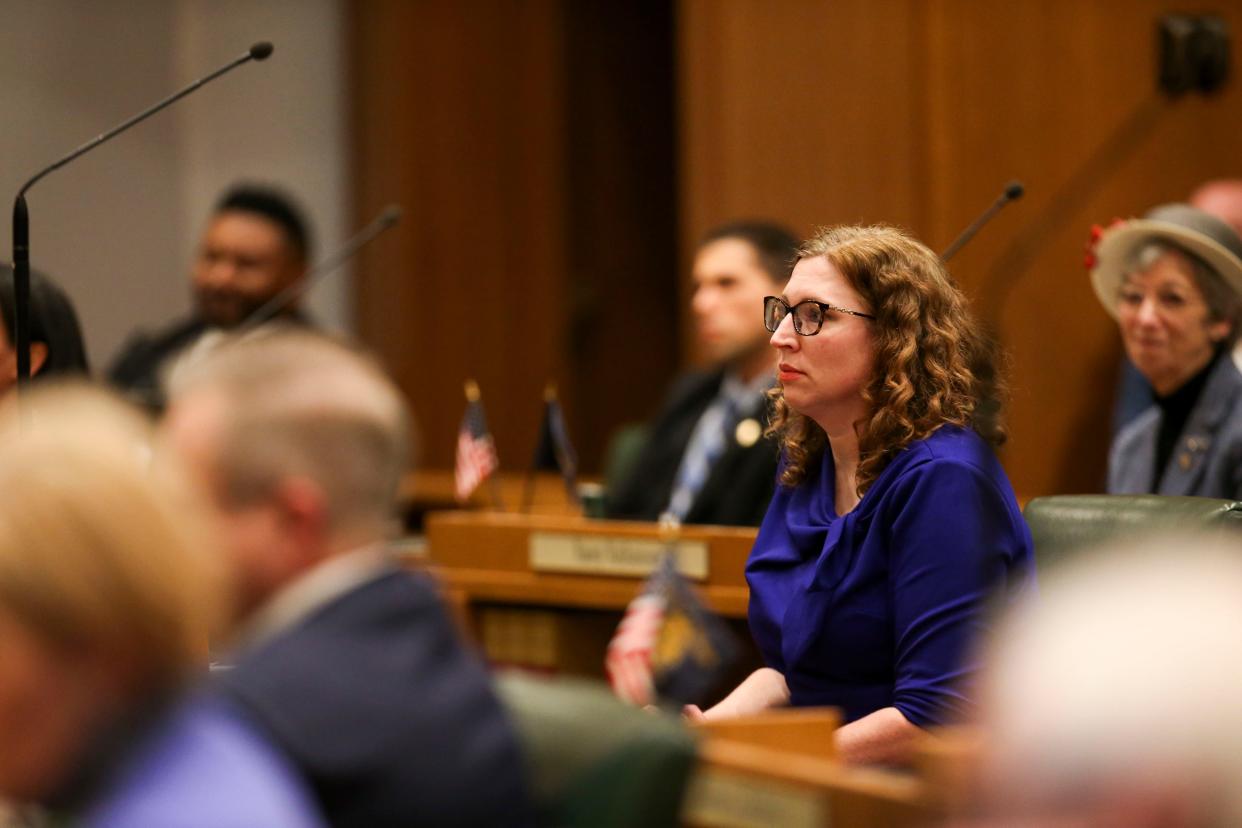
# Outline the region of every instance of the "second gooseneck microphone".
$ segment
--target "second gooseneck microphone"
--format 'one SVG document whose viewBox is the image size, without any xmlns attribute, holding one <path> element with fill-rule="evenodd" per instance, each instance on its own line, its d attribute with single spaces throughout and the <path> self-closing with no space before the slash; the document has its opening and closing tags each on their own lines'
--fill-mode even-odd
<svg viewBox="0 0 1242 828">
<path fill-rule="evenodd" d="M 398 223 L 402 214 L 401 206 L 390 203 L 366 226 L 343 244 L 336 251 L 308 270 L 301 279 L 282 290 L 244 319 L 237 327 L 238 332 L 247 332 L 273 319 L 292 306 L 321 280 L 341 266 L 372 240 Z"/>
<path fill-rule="evenodd" d="M 1021 198 L 1025 191 L 1024 185 L 1019 181 L 1013 180 L 1007 184 L 999 197 L 977 218 L 960 233 L 941 255 L 941 260 L 946 262 L 974 237 L 973 236 L 1005 206 L 1010 202 Z"/>
</svg>

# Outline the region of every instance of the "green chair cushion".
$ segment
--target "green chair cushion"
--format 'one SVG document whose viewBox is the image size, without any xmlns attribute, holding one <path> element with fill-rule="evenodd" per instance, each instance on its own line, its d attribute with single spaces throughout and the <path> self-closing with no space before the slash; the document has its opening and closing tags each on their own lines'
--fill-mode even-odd
<svg viewBox="0 0 1242 828">
<path fill-rule="evenodd" d="M 639 710 L 620 703 L 602 684 L 574 679 L 545 679 L 514 673 L 498 678 L 498 693 L 511 714 L 525 750 L 539 825 L 608 828 L 626 826 L 677 826 L 682 800 L 697 750 L 695 739 L 676 717 Z"/>
<path fill-rule="evenodd" d="M 1115 538 L 1166 530 L 1193 529 L 1203 531 L 1242 528 L 1242 502 L 1207 498 L 1151 495 L 1060 495 L 1031 499 L 1023 513 L 1032 532 L 1037 566 L 1042 570 L 1072 556 L 1080 550 Z"/>
</svg>

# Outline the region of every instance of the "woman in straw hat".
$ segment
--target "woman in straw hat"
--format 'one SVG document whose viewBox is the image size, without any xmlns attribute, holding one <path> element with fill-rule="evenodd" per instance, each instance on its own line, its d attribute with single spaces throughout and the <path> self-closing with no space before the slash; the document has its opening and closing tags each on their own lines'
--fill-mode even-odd
<svg viewBox="0 0 1242 828">
<path fill-rule="evenodd" d="M 1117 319 L 1127 355 L 1153 387 L 1157 403 L 1124 428 L 1114 441 L 1110 454 L 1108 486 L 1109 493 L 1151 493 L 1239 499 L 1242 495 L 1242 376 L 1230 355 L 1242 315 L 1242 238 L 1220 219 L 1185 205 L 1171 204 L 1155 208 L 1142 218 L 1117 223 L 1101 234 L 1090 266 L 1093 286 L 1105 309 Z"/>
</svg>

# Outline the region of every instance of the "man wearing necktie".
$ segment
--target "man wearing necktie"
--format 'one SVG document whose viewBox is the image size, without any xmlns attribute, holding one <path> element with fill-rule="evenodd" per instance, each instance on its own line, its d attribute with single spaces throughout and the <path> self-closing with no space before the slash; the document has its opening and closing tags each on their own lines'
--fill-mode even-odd
<svg viewBox="0 0 1242 828">
<path fill-rule="evenodd" d="M 767 420 L 766 392 L 774 382 L 775 356 L 762 321 L 763 296 L 780 293 L 793 265 L 798 241 L 789 231 L 772 223 L 747 221 L 727 224 L 711 230 L 700 244 L 694 261 L 692 309 L 702 350 L 714 361 L 711 370 L 689 374 L 676 381 L 662 410 L 652 422 L 646 442 L 625 478 L 607 494 L 606 513 L 611 518 L 653 520 L 667 512 L 686 523 L 729 525 L 758 525 L 772 493 L 777 460 L 776 449 L 762 436 Z"/>
</svg>

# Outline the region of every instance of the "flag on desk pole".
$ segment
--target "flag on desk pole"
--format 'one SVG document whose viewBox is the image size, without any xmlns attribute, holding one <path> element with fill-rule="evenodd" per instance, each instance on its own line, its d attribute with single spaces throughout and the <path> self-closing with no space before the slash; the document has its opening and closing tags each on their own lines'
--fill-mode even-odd
<svg viewBox="0 0 1242 828">
<path fill-rule="evenodd" d="M 525 483 L 523 501 L 523 512 L 529 512 L 533 498 L 535 474 L 540 471 L 557 471 L 561 474 L 571 502 L 578 503 L 577 482 L 578 458 L 569 438 L 563 410 L 558 399 L 555 384 L 549 382 L 544 391 L 544 411 L 540 428 L 540 435 L 529 474 Z"/>
<path fill-rule="evenodd" d="M 489 478 L 498 467 L 498 460 L 493 439 L 489 433 L 478 384 L 473 380 L 468 380 L 465 385 L 467 406 L 458 435 L 455 474 L 455 494 L 459 502 L 467 501 L 480 484 Z"/>
<path fill-rule="evenodd" d="M 727 674 L 737 656 L 737 645 L 731 632 L 721 619 L 705 607 L 687 580 L 676 568 L 677 520 L 661 519 L 661 533 L 667 544 L 662 560 L 645 585 L 642 592 L 631 602 L 607 650 L 605 668 L 615 694 L 627 703 L 642 706 L 662 701 L 680 704 L 701 703 Z"/>
</svg>

